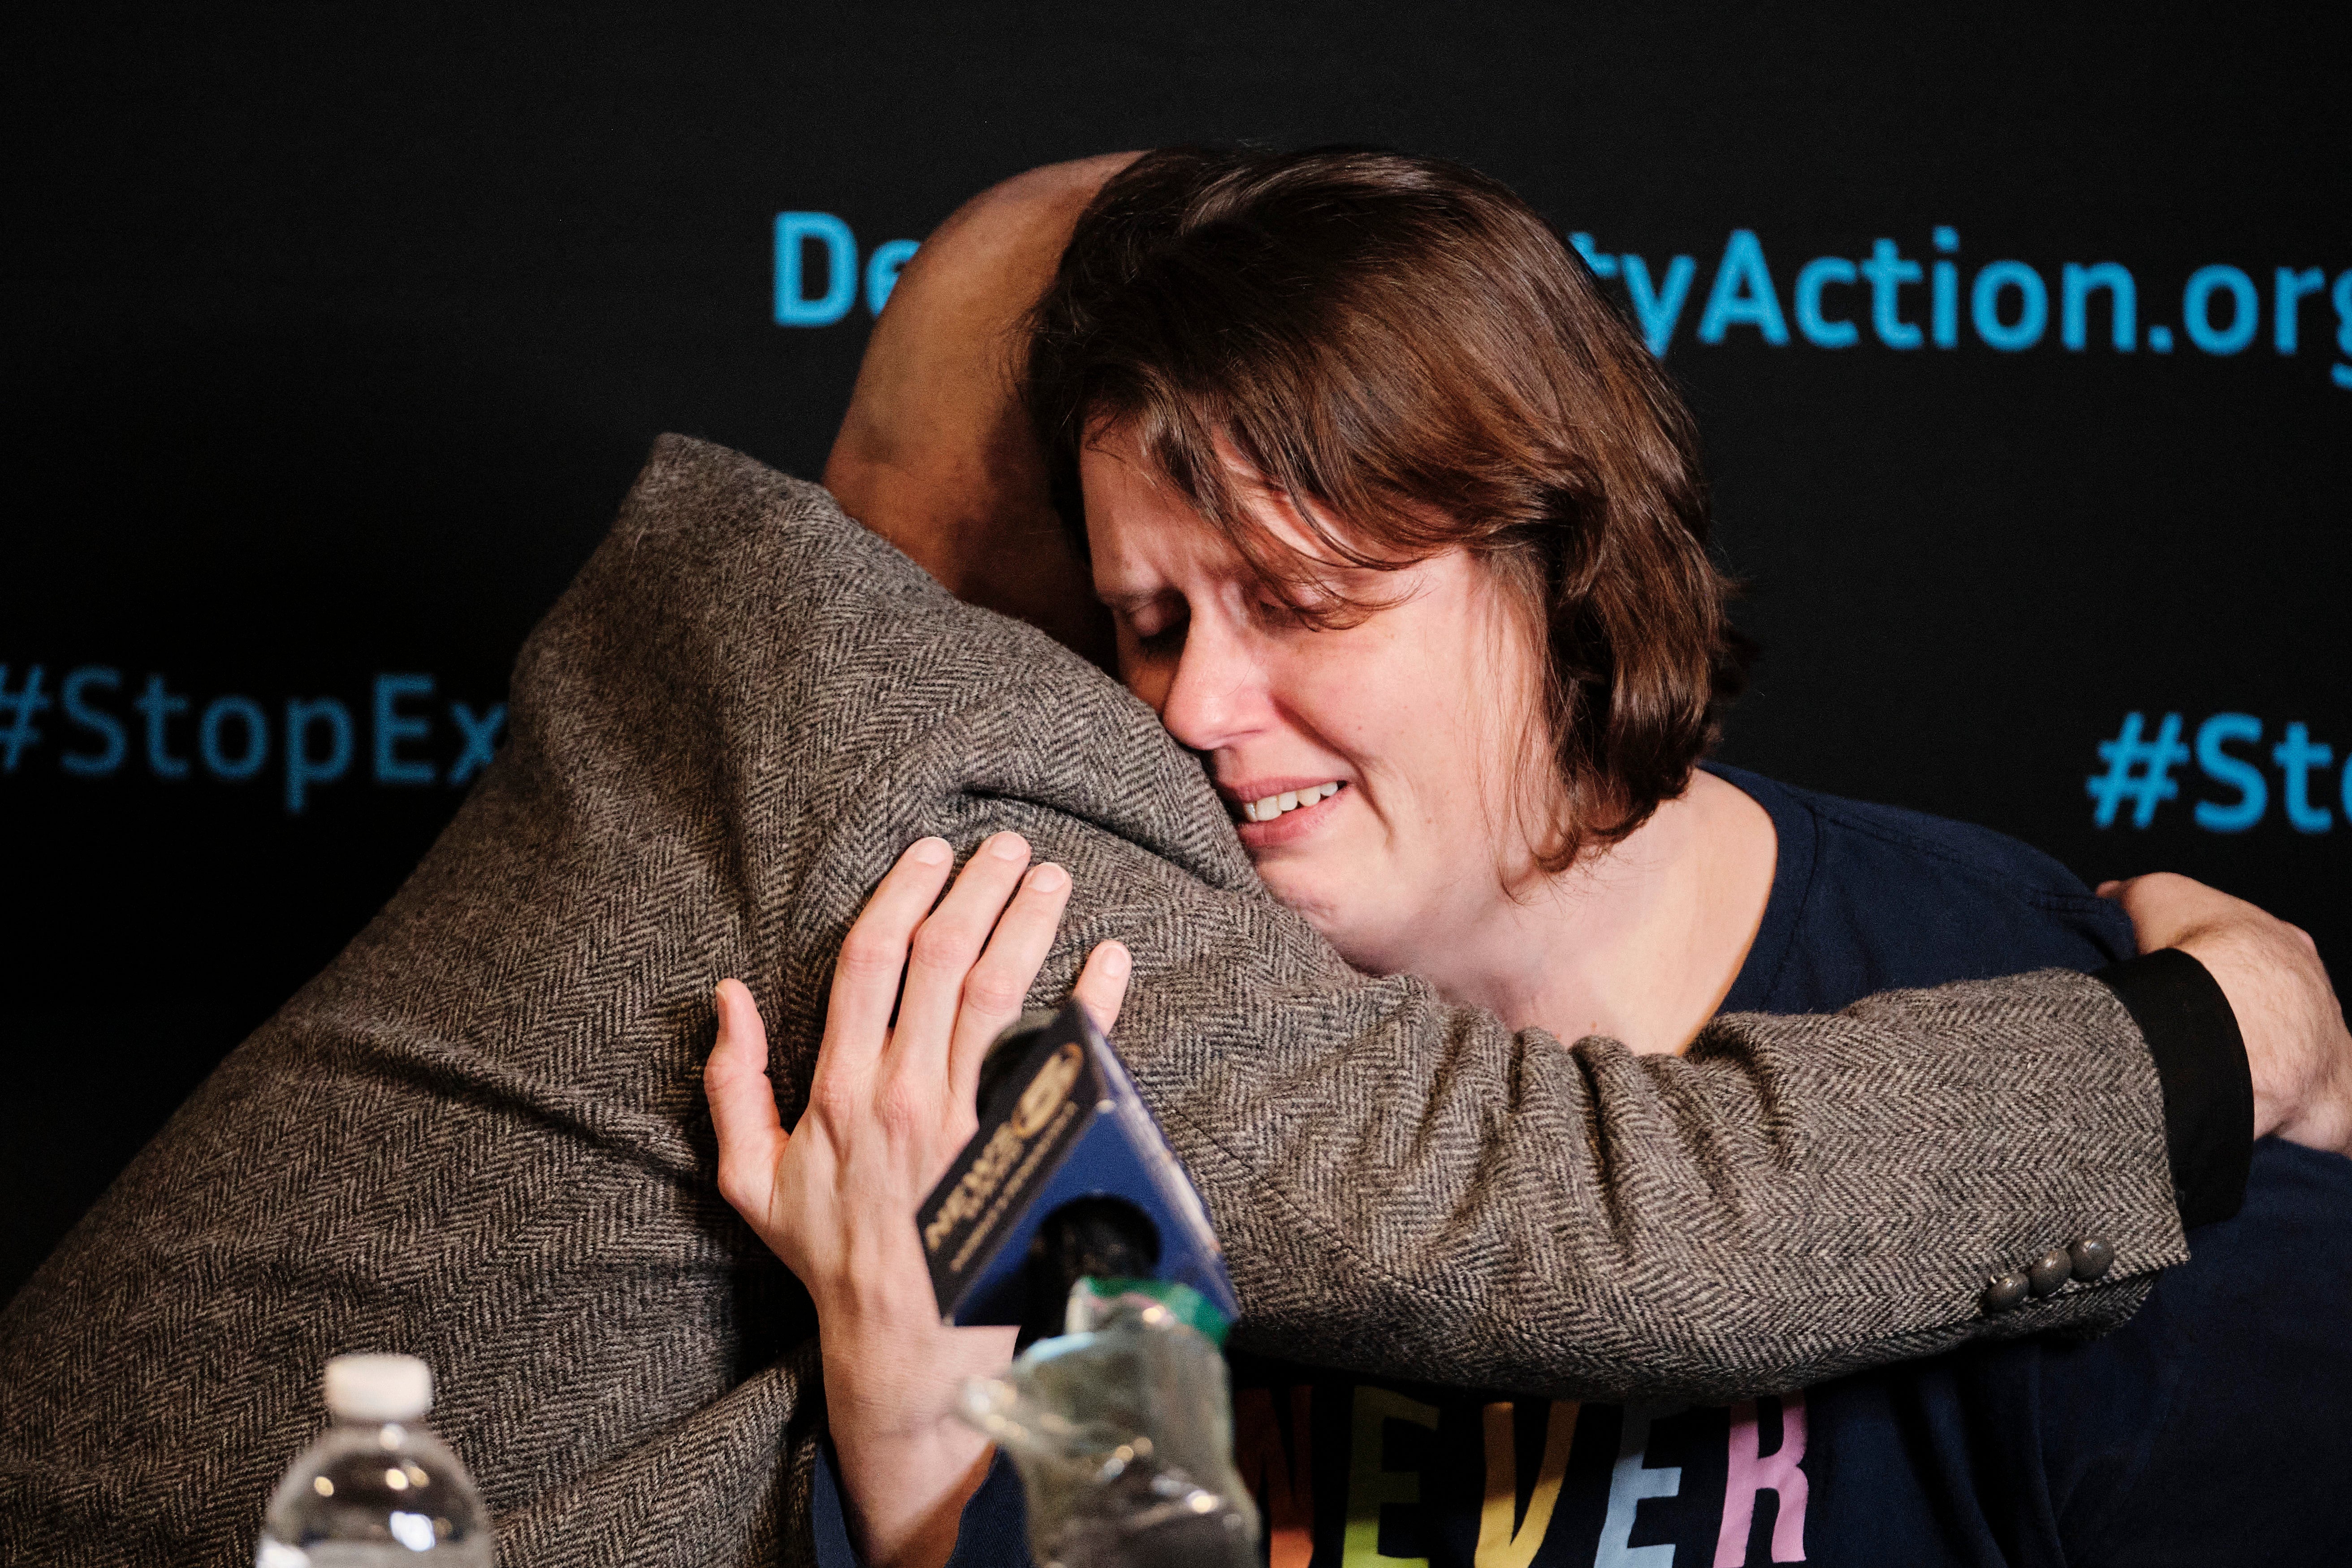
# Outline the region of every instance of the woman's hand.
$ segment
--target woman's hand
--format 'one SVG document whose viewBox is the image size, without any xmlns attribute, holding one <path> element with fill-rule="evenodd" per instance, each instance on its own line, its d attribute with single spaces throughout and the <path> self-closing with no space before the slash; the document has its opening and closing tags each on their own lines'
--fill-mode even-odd
<svg viewBox="0 0 2352 1568">
<path fill-rule="evenodd" d="M 705 1079 L 719 1144 L 719 1192 L 809 1289 L 818 1311 L 827 1407 L 853 1535 L 865 1560 L 877 1568 L 946 1561 L 963 1504 L 986 1473 L 988 1445 L 947 1415 L 962 1377 L 1000 1368 L 1010 1356 L 1013 1330 L 942 1327 L 915 1225 L 916 1210 L 975 1129 L 980 1064 L 993 1038 L 1014 1021 L 1052 942 L 1071 889 L 1067 872 L 1051 863 L 1029 868 L 1030 846 L 1015 833 L 1000 833 L 984 842 L 942 900 L 953 853 L 940 838 L 919 840 L 887 875 L 843 942 L 804 1116 L 788 1135 L 782 1127 L 768 1076 L 765 1032 L 749 990 L 732 978 L 718 986 L 719 1035 Z M 1091 953 L 1076 992 L 1106 1030 L 1116 1018 L 1130 966 L 1125 948 L 1107 942 Z"/>
</svg>

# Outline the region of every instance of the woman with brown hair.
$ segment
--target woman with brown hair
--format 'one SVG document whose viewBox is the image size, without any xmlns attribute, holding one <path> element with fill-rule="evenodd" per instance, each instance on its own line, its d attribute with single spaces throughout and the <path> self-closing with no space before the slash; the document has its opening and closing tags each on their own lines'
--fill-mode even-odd
<svg viewBox="0 0 2352 1568">
<path fill-rule="evenodd" d="M 1458 165 L 1334 149 L 1297 154 L 1160 152 L 1126 166 L 1089 203 L 1031 321 L 1023 394 L 1055 510 L 1074 524 L 1125 682 L 1208 770 L 1265 886 L 1362 971 L 1422 976 L 1446 996 L 1566 1041 L 1606 1035 L 1637 1052 L 1680 1052 L 1718 1011 L 1826 1012 L 1887 987 L 2119 961 L 2133 950 L 2128 923 L 2053 863 L 1990 832 L 1806 793 L 1702 762 L 1746 658 L 1714 561 L 1691 424 L 1672 385 L 1557 237 L 1509 191 Z M 1675 1415 L 1359 1380 L 1237 1358 L 1243 1458 L 1265 1494 L 1276 1562 L 1303 1564 L 1312 1553 L 1525 1563 L 1664 1561 L 1683 1542 L 1723 1563 L 1882 1551 L 1968 1558 L 1974 1537 L 2072 1546 L 2074 1521 L 2033 1511 L 2055 1417 L 2017 1389 L 2040 1386 L 2042 1360 L 1849 1380 L 1778 1403 Z M 728 1194 L 818 1298 L 839 1486 L 850 1535 L 869 1561 L 991 1560 L 1017 1502 L 973 1438 L 940 1422 L 955 1381 L 1007 1353 L 1001 1333 L 940 1334 L 903 1226 L 919 1185 L 727 1111 L 725 1079 L 754 1062 L 758 1015 L 730 983 L 711 1079 L 723 1143 L 760 1177 Z M 914 931 L 961 924 L 989 939 L 962 988 L 1017 998 L 1035 971 L 1069 882 L 1008 834 L 988 844 L 949 891 L 947 846 L 919 843 L 869 905 L 876 1038 Z M 2091 1234 L 1988 1285 L 1986 1310 L 2100 1275 L 2115 1247 Z M 970 1058 L 955 989 L 909 981 L 897 1022 Z M 1952 1448 L 1942 1429 L 1996 1405 L 2019 1413 L 2034 1455 Z M 2137 1325 L 2117 1364 L 2074 1367 L 2084 1404 L 2123 1423 L 2160 1416 L 2118 1397 Z M 907 1169 L 943 1166 L 959 1121 L 944 1091 L 898 1112 L 937 1143 Z M 1102 949 L 1078 990 L 1108 1019 L 1124 986 L 1124 954 Z M 2326 1163 L 2284 1173 L 2325 1196 L 2342 1182 Z M 2164 1454 L 2131 1467 L 2129 1485 L 2161 1485 Z M 2283 1293 L 2326 1292 L 2317 1278 L 2283 1277 Z M 2309 1205 L 2269 1222 L 2318 1225 Z"/>
<path fill-rule="evenodd" d="M 1747 795 L 1694 768 L 1742 678 L 1746 649 L 1726 614 L 1731 587 L 1708 555 L 1708 521 L 1689 419 L 1663 374 L 1523 202 L 1469 170 L 1391 155 L 1346 152 L 1270 159 L 1154 153 L 1116 180 L 1084 220 L 1037 314 L 1024 386 L 1062 515 L 1086 519 L 1095 595 L 1113 614 L 1120 676 L 1210 767 L 1264 879 L 1362 970 L 1415 973 L 1516 1024 L 1674 1050 L 1713 1014 L 1739 964 L 1772 877 L 1769 820 Z M 1294 783 L 1319 798 L 1285 804 Z"/>
</svg>

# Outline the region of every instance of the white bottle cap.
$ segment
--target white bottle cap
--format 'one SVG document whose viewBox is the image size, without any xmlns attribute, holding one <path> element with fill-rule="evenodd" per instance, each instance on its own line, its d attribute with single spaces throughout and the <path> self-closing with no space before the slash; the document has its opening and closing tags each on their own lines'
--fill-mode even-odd
<svg viewBox="0 0 2352 1568">
<path fill-rule="evenodd" d="M 423 1360 L 401 1354 L 350 1354 L 331 1359 L 326 1366 L 323 1382 L 324 1400 L 331 1413 L 338 1419 L 364 1422 L 400 1422 L 419 1418 L 432 1407 L 432 1371 Z"/>
</svg>

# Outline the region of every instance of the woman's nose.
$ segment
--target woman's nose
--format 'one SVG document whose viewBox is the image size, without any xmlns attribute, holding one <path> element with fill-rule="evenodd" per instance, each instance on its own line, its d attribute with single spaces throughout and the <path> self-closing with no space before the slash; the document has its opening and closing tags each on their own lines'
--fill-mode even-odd
<svg viewBox="0 0 2352 1568">
<path fill-rule="evenodd" d="M 1189 749 L 1209 752 L 1228 745 L 1262 725 L 1265 705 L 1264 672 L 1237 637 L 1223 627 L 1195 620 L 1188 634 L 1160 708 L 1160 719 L 1172 736 Z"/>
</svg>

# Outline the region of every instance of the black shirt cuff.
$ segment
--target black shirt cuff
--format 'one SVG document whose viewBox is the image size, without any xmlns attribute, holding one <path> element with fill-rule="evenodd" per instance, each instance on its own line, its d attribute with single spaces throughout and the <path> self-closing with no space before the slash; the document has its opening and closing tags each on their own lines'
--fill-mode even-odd
<svg viewBox="0 0 2352 1568">
<path fill-rule="evenodd" d="M 2189 1228 L 2233 1216 L 2242 1205 L 2252 1158 L 2253 1107 L 2251 1070 L 2237 1021 L 2223 992 L 2200 962 L 2179 949 L 2161 949 L 2110 966 L 2094 974 L 2114 991 L 2140 1029 L 2154 1059 L 2161 1088 L 2170 1169 L 2183 1227 Z"/>
</svg>

